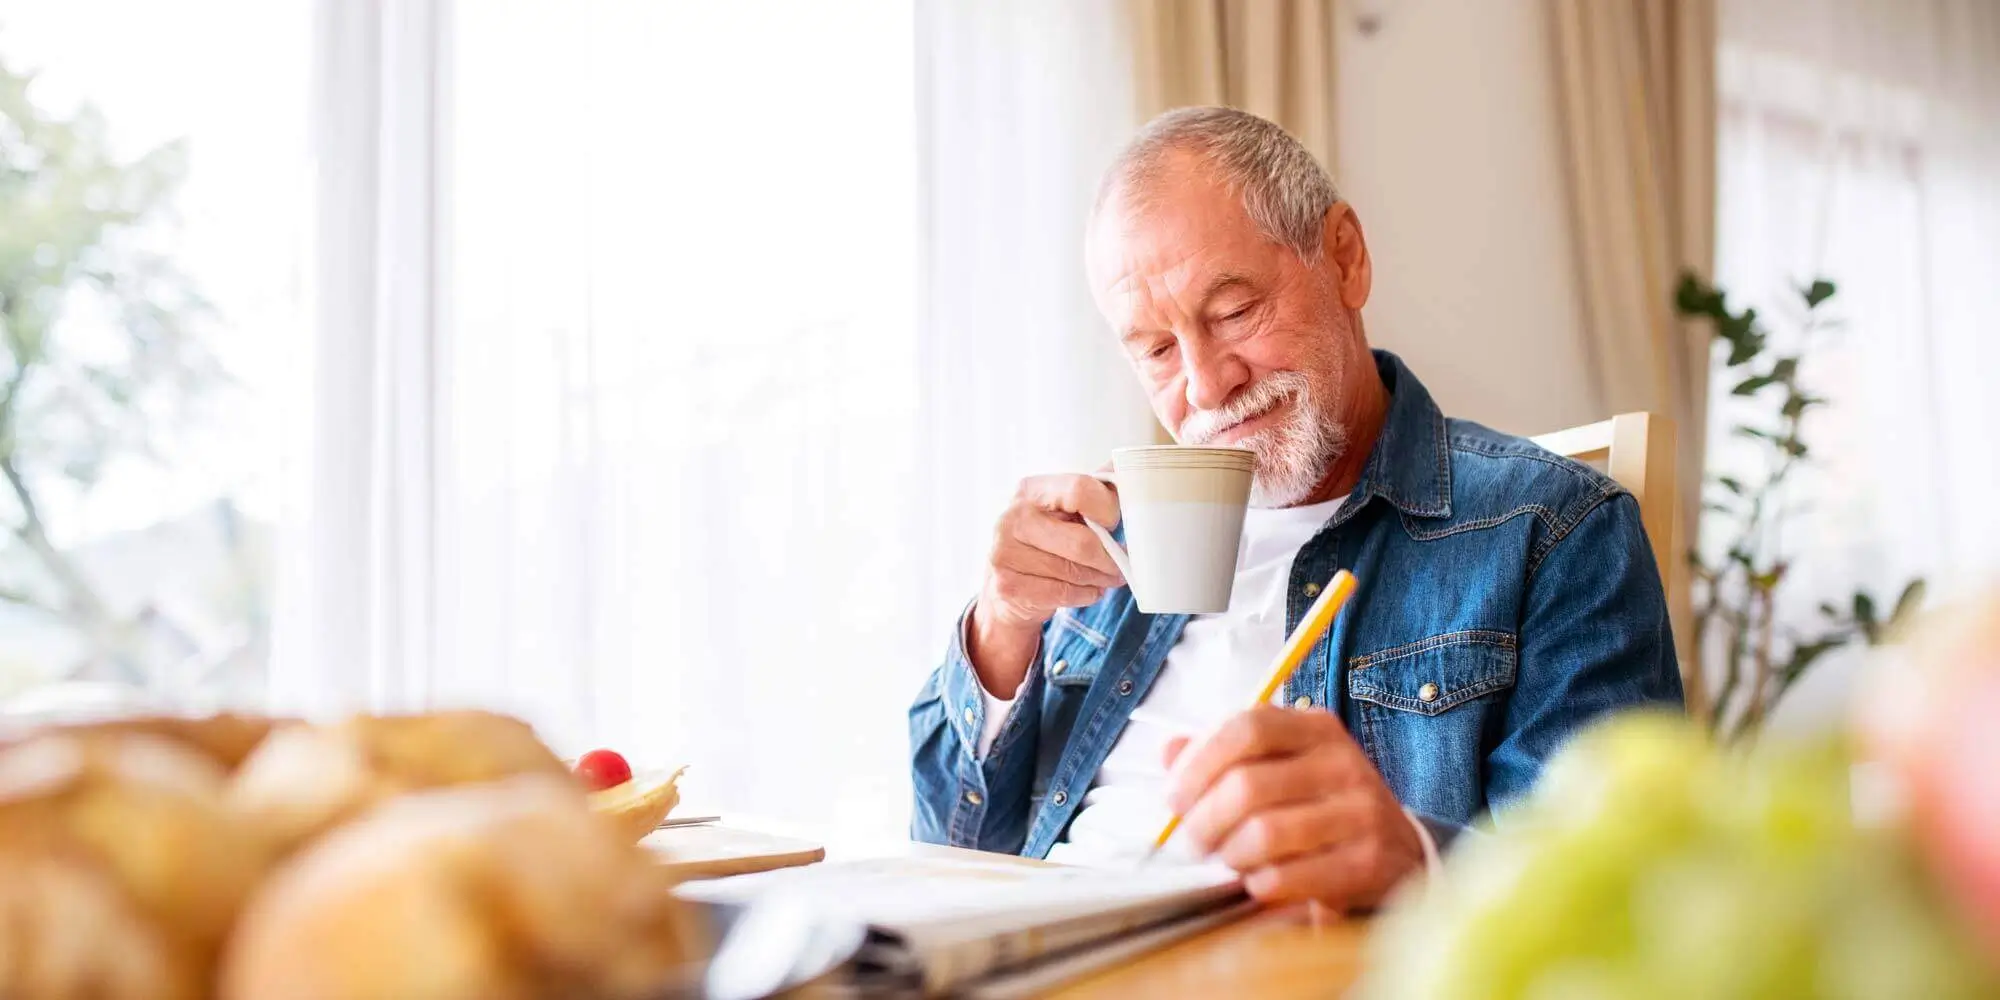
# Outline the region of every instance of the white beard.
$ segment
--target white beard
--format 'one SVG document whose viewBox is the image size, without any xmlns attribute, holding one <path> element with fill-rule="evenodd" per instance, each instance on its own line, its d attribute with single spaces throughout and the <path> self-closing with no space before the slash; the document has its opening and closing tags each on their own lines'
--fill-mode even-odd
<svg viewBox="0 0 2000 1000">
<path fill-rule="evenodd" d="M 1235 443 L 1257 454 L 1250 499 L 1252 507 L 1281 508 L 1299 504 L 1307 498 L 1347 447 L 1346 430 L 1328 418 L 1309 378 L 1297 371 L 1275 372 L 1239 394 L 1218 410 L 1195 412 L 1183 421 L 1176 436 L 1182 444 L 1203 445 L 1230 427 L 1292 400 L 1291 412 L 1284 422 Z"/>
</svg>

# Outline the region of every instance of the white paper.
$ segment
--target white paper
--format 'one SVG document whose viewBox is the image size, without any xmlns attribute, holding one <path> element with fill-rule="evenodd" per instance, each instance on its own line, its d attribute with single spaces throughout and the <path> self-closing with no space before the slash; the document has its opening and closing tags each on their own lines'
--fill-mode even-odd
<svg viewBox="0 0 2000 1000">
<path fill-rule="evenodd" d="M 1223 905 L 1242 897 L 1236 873 L 1214 865 L 1100 869 L 1026 865 L 970 859 L 917 857 L 828 863 L 687 884 L 678 891 L 688 899 L 744 905 L 776 895 L 832 919 L 860 922 L 900 940 L 921 967 L 927 990 L 945 989 L 1001 968 L 1012 968 L 1050 953 L 1110 938 L 1132 930 Z"/>
</svg>

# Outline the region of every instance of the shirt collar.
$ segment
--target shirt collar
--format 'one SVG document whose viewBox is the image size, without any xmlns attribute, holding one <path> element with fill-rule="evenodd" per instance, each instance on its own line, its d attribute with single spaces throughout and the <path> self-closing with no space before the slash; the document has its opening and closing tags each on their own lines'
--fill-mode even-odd
<svg viewBox="0 0 2000 1000">
<path fill-rule="evenodd" d="M 1405 515 L 1435 518 L 1450 517 L 1451 471 L 1445 418 L 1423 385 L 1393 352 L 1373 350 L 1377 369 L 1390 398 L 1388 412 L 1369 459 L 1342 513 L 1355 512 L 1373 496 L 1381 496 Z"/>
</svg>

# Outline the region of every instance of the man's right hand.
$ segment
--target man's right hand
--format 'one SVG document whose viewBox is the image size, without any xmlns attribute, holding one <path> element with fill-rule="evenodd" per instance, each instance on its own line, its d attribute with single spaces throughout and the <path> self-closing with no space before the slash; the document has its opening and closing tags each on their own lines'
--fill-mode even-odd
<svg viewBox="0 0 2000 1000">
<path fill-rule="evenodd" d="M 1117 495 L 1111 487 L 1092 477 L 1072 473 L 1025 478 L 997 524 L 984 582 L 972 615 L 967 654 L 987 691 L 1000 698 L 1013 698 L 1039 645 L 1040 629 L 1058 609 L 1094 604 L 1106 590 L 1124 582 L 1116 566 L 1082 519 L 1086 517 L 1110 529 L 1121 520 Z"/>
</svg>

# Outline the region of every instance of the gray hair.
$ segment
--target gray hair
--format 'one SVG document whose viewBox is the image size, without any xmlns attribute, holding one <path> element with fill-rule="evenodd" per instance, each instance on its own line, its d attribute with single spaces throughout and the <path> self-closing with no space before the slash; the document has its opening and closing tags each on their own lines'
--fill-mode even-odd
<svg viewBox="0 0 2000 1000">
<path fill-rule="evenodd" d="M 1217 106 L 1175 108 L 1154 118 L 1129 143 L 1105 173 L 1092 210 L 1093 219 L 1115 192 L 1137 193 L 1157 177 L 1172 152 L 1192 153 L 1207 162 L 1242 199 L 1248 215 L 1264 236 L 1293 250 L 1305 261 L 1321 253 L 1325 214 L 1340 198 L 1329 173 L 1300 142 L 1275 123 L 1241 110 Z"/>
</svg>

